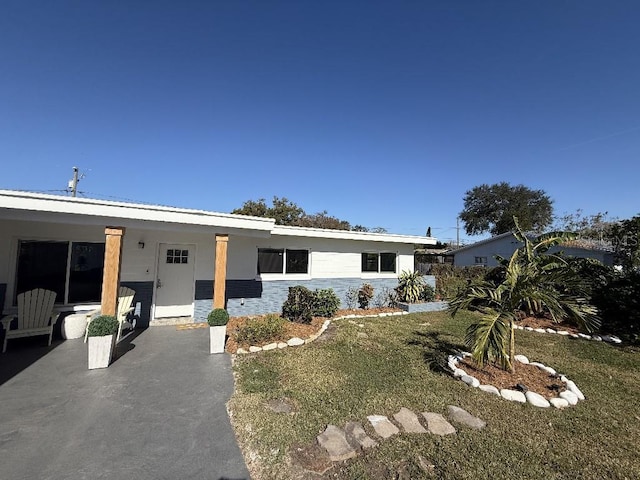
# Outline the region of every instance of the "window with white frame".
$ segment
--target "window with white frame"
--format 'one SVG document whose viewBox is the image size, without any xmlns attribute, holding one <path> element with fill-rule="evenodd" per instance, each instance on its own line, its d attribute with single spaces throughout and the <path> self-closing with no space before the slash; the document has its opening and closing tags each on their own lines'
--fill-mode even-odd
<svg viewBox="0 0 640 480">
<path fill-rule="evenodd" d="M 258 274 L 309 274 L 309 251 L 302 249 L 286 249 L 258 248 L 258 262 L 257 266 Z"/>
<path fill-rule="evenodd" d="M 390 252 L 363 252 L 361 255 L 361 271 L 364 273 L 396 273 L 396 253 Z"/>
<path fill-rule="evenodd" d="M 486 256 L 482 257 L 476 256 L 475 259 L 475 264 L 479 266 L 486 266 L 487 264 L 487 258 Z"/>
<path fill-rule="evenodd" d="M 105 244 L 89 242 L 47 241 L 19 241 L 14 302 L 18 294 L 37 288 L 42 288 L 56 292 L 56 303 L 100 302 L 103 276 Z"/>
</svg>

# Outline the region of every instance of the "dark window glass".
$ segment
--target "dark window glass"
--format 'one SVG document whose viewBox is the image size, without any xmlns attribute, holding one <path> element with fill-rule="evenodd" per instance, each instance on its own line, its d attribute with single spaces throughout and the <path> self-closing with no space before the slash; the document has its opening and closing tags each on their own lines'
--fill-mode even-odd
<svg viewBox="0 0 640 480">
<path fill-rule="evenodd" d="M 16 287 L 14 302 L 18 294 L 37 288 L 42 288 L 56 292 L 56 303 L 64 303 L 68 251 L 68 242 L 21 241 L 19 248 Z"/>
<path fill-rule="evenodd" d="M 308 273 L 308 268 L 309 254 L 308 250 L 291 250 L 287 249 L 286 252 L 286 273 Z"/>
<path fill-rule="evenodd" d="M 380 272 L 391 272 L 396 273 L 396 253 L 380 253 Z"/>
<path fill-rule="evenodd" d="M 378 272 L 378 253 L 368 253 L 364 252 L 366 253 L 362 253 L 362 272 Z"/>
<path fill-rule="evenodd" d="M 88 302 L 96 302 L 101 300 L 101 289 L 102 285 L 105 247 L 105 243 L 97 243 L 79 242 L 77 243 L 72 243 L 70 271 L 69 274 L 69 303 Z"/>
<path fill-rule="evenodd" d="M 258 249 L 258 274 L 269 273 L 283 273 L 283 263 L 284 249 Z"/>
</svg>

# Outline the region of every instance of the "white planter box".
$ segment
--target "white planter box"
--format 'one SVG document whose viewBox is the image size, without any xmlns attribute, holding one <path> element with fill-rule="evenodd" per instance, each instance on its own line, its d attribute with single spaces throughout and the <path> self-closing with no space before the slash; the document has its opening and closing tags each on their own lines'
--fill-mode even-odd
<svg viewBox="0 0 640 480">
<path fill-rule="evenodd" d="M 92 336 L 88 337 L 88 369 L 106 368 L 109 366 L 115 346 L 116 334 L 111 335 L 94 337 Z"/>
<path fill-rule="evenodd" d="M 226 337 L 226 325 L 221 326 L 217 326 L 209 327 L 210 335 L 210 354 L 219 353 L 224 353 L 224 349 Z"/>
<path fill-rule="evenodd" d="M 87 313 L 81 313 L 77 314 L 71 314 L 64 318 L 61 325 L 61 334 L 64 339 L 75 339 L 84 337 L 87 326 Z"/>
</svg>

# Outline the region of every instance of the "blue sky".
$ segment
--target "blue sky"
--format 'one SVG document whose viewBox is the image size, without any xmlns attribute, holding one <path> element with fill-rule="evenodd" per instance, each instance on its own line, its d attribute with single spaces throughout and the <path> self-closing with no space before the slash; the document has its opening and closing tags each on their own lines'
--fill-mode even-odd
<svg viewBox="0 0 640 480">
<path fill-rule="evenodd" d="M 0 188 L 45 191 L 64 190 L 75 165 L 86 174 L 78 188 L 88 196 L 229 212 L 249 199 L 287 197 L 311 213 L 324 210 L 353 224 L 384 227 L 393 233 L 424 234 L 428 225 L 443 240 L 455 238 L 455 224 L 466 191 L 480 184 L 504 181 L 544 190 L 554 199 L 555 213 L 605 211 L 622 219 L 638 214 L 640 167 L 640 3 L 636 1 L 340 1 L 2 1 L 0 11 Z"/>
</svg>

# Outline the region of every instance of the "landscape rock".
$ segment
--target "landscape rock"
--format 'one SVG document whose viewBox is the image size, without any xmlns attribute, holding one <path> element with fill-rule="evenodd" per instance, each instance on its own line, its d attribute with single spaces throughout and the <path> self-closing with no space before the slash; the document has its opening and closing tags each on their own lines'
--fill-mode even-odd
<svg viewBox="0 0 640 480">
<path fill-rule="evenodd" d="M 454 377 L 460 377 L 465 376 L 467 375 L 466 371 L 463 370 L 458 368 L 453 369 L 453 373 Z"/>
<path fill-rule="evenodd" d="M 429 412 L 423 412 L 422 414 L 425 419 L 427 423 L 427 428 L 428 432 L 433 434 L 442 436 L 446 435 L 455 434 L 456 430 L 441 414 Z"/>
<path fill-rule="evenodd" d="M 561 330 L 557 332 L 559 335 L 565 336 L 568 336 L 569 334 L 569 332 L 564 330 Z"/>
<path fill-rule="evenodd" d="M 529 326 L 523 328 L 527 331 L 531 331 L 535 330 L 531 327 L 527 327 Z"/>
<path fill-rule="evenodd" d="M 461 378 L 462 381 L 468 385 L 475 388 L 480 386 L 480 384 L 479 380 L 472 376 L 468 375 L 463 375 Z"/>
<path fill-rule="evenodd" d="M 262 350 L 267 351 L 277 349 L 277 343 L 269 343 L 271 344 L 264 345 L 262 348 Z"/>
<path fill-rule="evenodd" d="M 523 364 L 529 364 L 529 362 L 528 358 L 524 355 L 515 355 L 514 358 L 517 362 L 518 361 Z"/>
<path fill-rule="evenodd" d="M 551 406 L 551 405 L 547 399 L 541 395 L 535 392 L 531 391 L 527 391 L 525 394 L 526 399 L 531 405 L 542 408 L 547 408 Z"/>
<path fill-rule="evenodd" d="M 398 428 L 385 416 L 379 415 L 372 415 L 367 417 L 368 420 L 378 435 L 383 438 L 386 439 L 400 432 Z"/>
<path fill-rule="evenodd" d="M 333 462 L 342 461 L 357 456 L 356 450 L 347 442 L 345 434 L 341 429 L 333 425 L 328 425 L 323 433 L 317 436 L 318 444 L 324 448 Z"/>
<path fill-rule="evenodd" d="M 277 345 L 278 348 L 281 349 L 286 348 L 288 346 L 287 343 L 283 342 L 278 342 Z"/>
<path fill-rule="evenodd" d="M 449 418 L 453 421 L 470 427 L 476 429 L 481 429 L 486 426 L 486 422 L 472 415 L 468 412 L 461 408 L 454 406 L 450 405 L 448 406 L 449 414 Z"/>
<path fill-rule="evenodd" d="M 546 330 L 541 328 L 535 328 L 534 331 L 538 333 L 546 333 Z"/>
<path fill-rule="evenodd" d="M 545 367 L 545 365 L 539 362 L 530 362 L 530 366 L 531 365 L 535 366 L 541 369 L 544 369 Z"/>
<path fill-rule="evenodd" d="M 495 386 L 491 385 L 481 385 L 480 384 L 479 389 L 485 392 L 500 396 L 500 392 L 499 391 Z"/>
<path fill-rule="evenodd" d="M 519 391 L 507 389 L 500 390 L 500 395 L 505 399 L 511 401 L 515 401 L 521 403 L 526 403 L 526 399 L 525 394 Z"/>
<path fill-rule="evenodd" d="M 398 424 L 400 424 L 406 433 L 427 433 L 427 431 L 420 423 L 417 415 L 412 411 L 404 407 L 402 407 L 399 412 L 393 415 L 394 418 Z"/>
<path fill-rule="evenodd" d="M 580 333 L 578 333 L 578 335 L 580 338 L 587 339 L 591 339 L 591 336 L 586 334 Z"/>
<path fill-rule="evenodd" d="M 254 346 L 250 346 L 249 348 L 249 352 L 252 353 L 254 353 L 262 351 L 262 348 L 260 347 Z"/>
<path fill-rule="evenodd" d="M 242 348 L 238 348 L 236 352 L 238 354 L 247 354 L 250 353 L 246 350 Z"/>
<path fill-rule="evenodd" d="M 570 405 L 568 401 L 566 399 L 562 398 L 553 398 L 549 400 L 550 404 L 554 406 L 555 408 L 560 409 L 568 407 Z"/>
<path fill-rule="evenodd" d="M 290 346 L 299 346 L 304 344 L 305 343 L 303 339 L 297 337 L 293 337 L 287 341 L 287 345 Z"/>
<path fill-rule="evenodd" d="M 346 438 L 350 445 L 355 449 L 368 449 L 378 446 L 378 442 L 369 437 L 360 423 L 356 422 L 348 422 L 345 427 L 345 432 Z"/>
<path fill-rule="evenodd" d="M 551 375 L 556 375 L 556 370 L 551 367 L 547 366 L 546 366 L 542 369 Z"/>
<path fill-rule="evenodd" d="M 577 404 L 579 400 L 579 398 L 572 392 L 567 390 L 560 393 L 559 396 L 561 399 L 565 399 L 572 406 Z"/>
<path fill-rule="evenodd" d="M 601 342 L 603 338 L 598 335 L 593 335 L 592 338 L 593 340 Z"/>
<path fill-rule="evenodd" d="M 313 444 L 304 446 L 291 446 L 290 455 L 293 463 L 298 465 L 307 471 L 321 475 L 323 474 L 333 467 L 333 464 L 328 455 L 326 450 L 316 443 L 314 442 Z"/>
<path fill-rule="evenodd" d="M 557 333 L 556 330 L 550 328 L 547 328 L 544 330 L 548 333 L 553 334 Z"/>
<path fill-rule="evenodd" d="M 573 338 L 580 338 L 579 334 L 571 333 L 570 332 L 570 336 Z"/>
<path fill-rule="evenodd" d="M 576 385 L 573 381 L 569 380 L 566 383 L 566 388 L 577 396 L 579 400 L 585 400 L 585 396 L 584 395 Z"/>
</svg>

